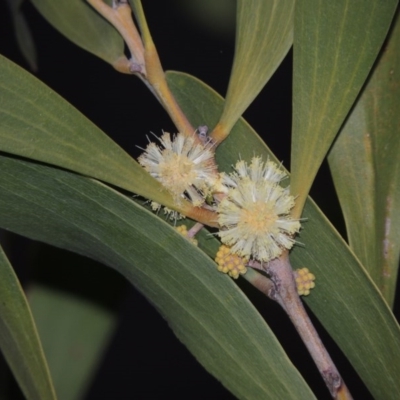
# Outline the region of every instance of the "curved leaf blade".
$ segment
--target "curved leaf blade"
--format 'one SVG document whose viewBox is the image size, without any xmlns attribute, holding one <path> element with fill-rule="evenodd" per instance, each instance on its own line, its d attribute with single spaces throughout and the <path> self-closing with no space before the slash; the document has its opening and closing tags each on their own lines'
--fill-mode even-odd
<svg viewBox="0 0 400 400">
<path fill-rule="evenodd" d="M 62 167 L 84 175 L 90 176 L 146 197 L 175 209 L 173 199 L 156 180 L 151 177 L 142 167 L 104 133 L 72 106 L 53 91 L 28 73 L 4 57 L 0 56 L 0 118 L 2 122 L 0 126 L 0 150 L 13 154 Z"/>
<path fill-rule="evenodd" d="M 28 400 L 55 400 L 56 398 L 50 375 L 36 328 L 27 300 L 16 275 L 1 247 L 0 248 L 0 348 L 16 379 L 23 393 Z"/>
<path fill-rule="evenodd" d="M 344 212 L 349 240 L 351 246 L 383 294 L 389 305 L 393 305 L 396 287 L 400 253 L 400 170 L 400 137 L 399 133 L 400 119 L 398 112 L 400 108 L 400 88 L 398 84 L 400 77 L 400 56 L 398 50 L 400 46 L 400 18 L 398 14 L 384 51 L 356 105 L 346 122 L 328 157 L 337 192 Z"/>
<path fill-rule="evenodd" d="M 93 54 L 107 62 L 113 65 L 124 56 L 124 43 L 122 38 L 113 26 L 102 17 L 83 0 L 59 0 L 55 2 L 51 0 L 31 0 L 34 5 L 44 18 L 57 30 L 78 46 Z"/>
<path fill-rule="evenodd" d="M 91 383 L 91 379 L 98 368 L 101 357 L 114 330 L 117 321 L 112 312 L 90 301 L 60 290 L 36 284 L 29 288 L 28 297 L 29 301 L 43 345 L 44 352 L 46 356 L 56 392 L 60 400 L 75 400 L 82 399 Z"/>
<path fill-rule="evenodd" d="M 292 143 L 291 169 L 292 173 L 292 192 L 299 197 L 293 213 L 298 218 L 310 188 L 317 172 L 345 118 L 357 96 L 378 54 L 389 28 L 398 0 L 392 0 L 383 2 L 343 0 L 331 2 L 326 2 L 319 0 L 300 0 L 296 2 L 295 15 L 293 103 Z"/>
<path fill-rule="evenodd" d="M 344 216 L 350 246 L 377 285 L 379 280 L 374 271 L 377 265 L 377 249 L 379 245 L 377 241 L 376 216 L 374 212 L 376 208 L 374 194 L 375 183 L 374 158 L 370 134 L 367 125 L 367 118 L 365 111 L 358 102 L 336 140 L 328 156 L 329 164 L 337 193 Z"/>
<path fill-rule="evenodd" d="M 283 60 L 292 45 L 293 37 L 293 22 L 294 0 L 238 0 L 237 5 L 237 28 L 234 61 L 224 108 L 219 125 L 228 133 L 233 126 L 260 92 Z"/>
<path fill-rule="evenodd" d="M 303 225 L 299 240 L 305 247 L 295 246 L 291 253 L 292 266 L 296 268 L 307 267 L 317 276 L 315 288 L 305 301 L 350 361 L 376 399 L 387 399 L 400 391 L 400 328 L 383 298 L 347 245 L 312 200 L 308 199 L 303 216 L 308 220 Z M 218 120 L 220 111 L 223 106 L 223 99 L 209 87 L 197 79 L 186 74 L 169 71 L 167 75 L 169 85 L 185 113 L 194 126 L 208 124 L 212 127 Z M 217 149 L 217 161 L 221 170 L 231 171 L 231 166 L 235 164 L 240 154 L 241 159 L 248 160 L 258 155 L 278 161 L 260 138 L 242 118 L 235 126 L 229 136 Z"/>
<path fill-rule="evenodd" d="M 298 372 L 293 366 L 273 334 L 252 305 L 230 278 L 217 272 L 214 262 L 200 250 L 185 239 L 170 226 L 126 197 L 98 182 L 64 171 L 23 161 L 0 157 L 0 188 L 0 226 L 14 231 L 33 239 L 42 241 L 83 254 L 118 270 L 148 298 L 168 321 L 175 333 L 203 365 L 239 398 L 248 399 L 272 398 L 293 399 L 304 398 L 311 399 L 315 397 Z"/>
<path fill-rule="evenodd" d="M 30 67 L 33 71 L 37 71 L 37 55 L 35 46 L 30 29 L 23 14 L 20 10 L 24 0 L 7 0 L 11 13 L 13 21 L 15 34 L 19 48 L 23 56 L 24 56 Z"/>
</svg>

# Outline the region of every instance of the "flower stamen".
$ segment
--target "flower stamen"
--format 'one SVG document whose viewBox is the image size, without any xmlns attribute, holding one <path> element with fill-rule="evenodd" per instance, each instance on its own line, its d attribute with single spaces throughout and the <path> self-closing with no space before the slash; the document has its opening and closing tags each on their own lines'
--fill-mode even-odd
<svg viewBox="0 0 400 400">
<path fill-rule="evenodd" d="M 190 200 L 194 206 L 202 206 L 214 183 L 220 179 L 214 160 L 214 153 L 212 149 L 212 145 L 203 145 L 194 137 L 186 136 L 180 133 L 173 137 L 168 133 L 164 133 L 160 139 L 161 147 L 154 143 L 150 143 L 138 160 L 141 165 L 171 193 L 178 205 L 183 198 Z"/>
<path fill-rule="evenodd" d="M 300 230 L 300 222 L 290 218 L 289 213 L 294 204 L 294 198 L 289 193 L 289 189 L 280 187 L 279 182 L 286 177 L 286 173 L 277 166 L 274 162 L 270 161 L 263 163 L 260 157 L 254 157 L 249 165 L 241 159 L 235 166 L 235 172 L 229 175 L 222 175 L 223 182 L 226 186 L 226 195 L 217 206 L 218 219 L 221 229 L 218 233 L 223 243 L 231 247 L 231 252 L 243 257 L 250 258 L 263 262 L 267 262 L 279 256 L 285 248 L 290 249 L 295 242 L 292 236 Z"/>
</svg>

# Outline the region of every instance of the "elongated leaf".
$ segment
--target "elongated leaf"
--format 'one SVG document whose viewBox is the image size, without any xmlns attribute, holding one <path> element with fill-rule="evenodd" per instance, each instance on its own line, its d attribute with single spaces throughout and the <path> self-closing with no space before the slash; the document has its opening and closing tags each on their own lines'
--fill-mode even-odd
<svg viewBox="0 0 400 400">
<path fill-rule="evenodd" d="M 375 60 L 387 33 L 397 4 L 397 0 L 378 2 L 374 0 L 363 1 L 357 0 L 342 0 L 327 2 L 319 0 L 300 0 L 296 2 L 295 21 L 294 56 L 293 109 L 292 150 L 291 164 L 292 178 L 292 193 L 299 196 L 295 215 L 299 216 L 304 202 L 317 172 L 345 118 L 358 94 Z"/>
<path fill-rule="evenodd" d="M 32 3 L 49 23 L 72 42 L 107 62 L 111 64 L 116 64 L 117 60 L 124 56 L 124 43 L 122 38 L 112 25 L 110 24 L 101 16 L 84 0 L 32 0 Z"/>
<path fill-rule="evenodd" d="M 304 215 L 307 220 L 303 224 L 299 240 L 305 247 L 295 246 L 290 256 L 294 267 L 308 267 L 316 276 L 316 288 L 305 300 L 320 321 L 348 358 L 376 399 L 387 399 L 400 391 L 400 329 L 393 316 L 379 292 L 352 253 L 339 235 L 310 198 L 306 205 Z M 169 84 L 184 111 L 194 126 L 208 124 L 212 127 L 218 120 L 224 100 L 202 82 L 188 75 L 169 71 L 167 76 Z M 242 160 L 249 160 L 255 155 L 259 155 L 277 160 L 263 142 L 244 120 L 240 120 L 233 129 L 231 134 L 217 149 L 218 166 L 225 171 L 230 171 L 232 166 L 240 156 Z"/>
<path fill-rule="evenodd" d="M 174 208 L 173 200 L 157 181 L 152 178 L 143 168 L 113 141 L 73 107 L 45 85 L 7 59 L 0 56 L 0 150 L 14 154 L 48 163 L 99 179 L 144 196 Z"/>
<path fill-rule="evenodd" d="M 237 26 L 235 56 L 223 113 L 220 123 L 228 132 L 259 93 L 280 64 L 292 45 L 293 37 L 293 22 L 294 0 L 238 0 L 237 5 Z"/>
<path fill-rule="evenodd" d="M 351 246 L 378 286 L 389 304 L 393 306 L 399 264 L 400 244 L 400 165 L 400 136 L 399 132 L 400 122 L 400 88 L 398 84 L 400 80 L 400 19 L 397 15 L 397 20 L 381 58 L 361 96 L 341 132 L 330 153 L 329 161 L 338 195 L 344 212 L 349 240 Z"/>
<path fill-rule="evenodd" d="M 378 252 L 379 244 L 377 240 L 376 217 L 374 210 L 376 210 L 374 190 L 375 186 L 374 156 L 371 141 L 371 133 L 367 126 L 368 118 L 359 100 L 333 146 L 328 158 L 338 196 L 340 201 L 346 223 L 348 238 L 351 247 L 378 286 L 379 279 L 377 275 Z"/>
<path fill-rule="evenodd" d="M 24 0 L 7 0 L 11 13 L 13 21 L 15 33 L 18 45 L 21 52 L 25 58 L 29 65 L 32 70 L 35 71 L 37 70 L 37 57 L 36 50 L 30 29 L 22 12 L 21 11 L 21 6 Z"/>
<path fill-rule="evenodd" d="M 42 342 L 52 376 L 58 399 L 63 400 L 77 400 L 82 399 L 99 364 L 100 358 L 115 327 L 116 319 L 112 312 L 86 300 L 62 291 L 35 284 L 29 291 L 29 300 Z"/>
<path fill-rule="evenodd" d="M 27 399 L 37 400 L 54 399 L 56 398 L 48 369 L 41 345 L 27 300 L 12 267 L 8 261 L 1 247 L 0 248 L 0 348 L 12 371 L 22 391 Z"/>
<path fill-rule="evenodd" d="M 271 331 L 251 304 L 230 278 L 217 272 L 214 262 L 207 256 L 160 219 L 124 196 L 97 182 L 71 173 L 22 161 L 1 157 L 0 192 L 0 226 L 14 231 L 34 239 L 39 240 L 86 255 L 116 269 L 134 284 L 157 308 L 168 321 L 175 333 L 203 365 L 239 398 L 248 399 L 272 398 L 293 399 L 303 398 L 311 400 L 314 396 L 286 355 Z"/>
</svg>

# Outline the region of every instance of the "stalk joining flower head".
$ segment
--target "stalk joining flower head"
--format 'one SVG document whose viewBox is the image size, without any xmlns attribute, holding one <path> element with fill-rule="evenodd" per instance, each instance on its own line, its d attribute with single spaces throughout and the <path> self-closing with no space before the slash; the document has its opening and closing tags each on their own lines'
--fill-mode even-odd
<svg viewBox="0 0 400 400">
<path fill-rule="evenodd" d="M 183 236 L 189 241 L 196 246 L 198 245 L 198 241 L 195 238 L 191 237 L 188 236 L 188 231 L 186 226 L 184 225 L 180 225 L 175 227 L 175 230 L 181 234 Z"/>
<path fill-rule="evenodd" d="M 194 206 L 201 206 L 209 192 L 215 181 L 219 179 L 219 175 L 214 163 L 214 154 L 211 145 L 203 145 L 197 141 L 194 135 L 189 137 L 179 133 L 171 138 L 170 133 L 164 133 L 160 139 L 161 147 L 154 143 L 149 143 L 145 151 L 138 159 L 139 163 L 174 196 L 175 201 L 179 204 L 182 198 L 186 198 L 190 200 Z"/>
<path fill-rule="evenodd" d="M 295 242 L 292 236 L 300 230 L 300 222 L 290 218 L 289 213 L 294 204 L 294 197 L 289 194 L 289 188 L 284 188 L 279 185 L 280 181 L 286 177 L 286 173 L 273 162 L 268 160 L 265 164 L 260 157 L 254 157 L 249 165 L 241 159 L 234 168 L 235 172 L 229 175 L 224 175 L 223 182 L 229 189 L 226 196 L 219 204 L 217 210 L 219 216 L 218 219 L 221 229 L 218 233 L 223 243 L 231 247 L 231 252 L 247 258 L 251 258 L 263 262 L 267 262 L 279 256 L 285 248 L 290 249 Z"/>
</svg>

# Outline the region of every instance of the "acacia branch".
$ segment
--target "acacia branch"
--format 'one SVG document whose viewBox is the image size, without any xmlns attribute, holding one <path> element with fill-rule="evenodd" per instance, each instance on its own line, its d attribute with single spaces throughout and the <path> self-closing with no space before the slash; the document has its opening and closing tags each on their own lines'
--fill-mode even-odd
<svg viewBox="0 0 400 400">
<path fill-rule="evenodd" d="M 352 400 L 352 396 L 322 342 L 308 315 L 298 294 L 292 268 L 289 259 L 288 254 L 286 251 L 282 256 L 271 261 L 265 265 L 259 263 L 253 262 L 252 267 L 264 270 L 269 275 L 270 279 L 259 273 L 254 270 L 250 270 L 243 276 L 252 284 L 270 298 L 280 304 L 287 314 L 295 327 L 316 365 L 334 400 Z"/>
</svg>

